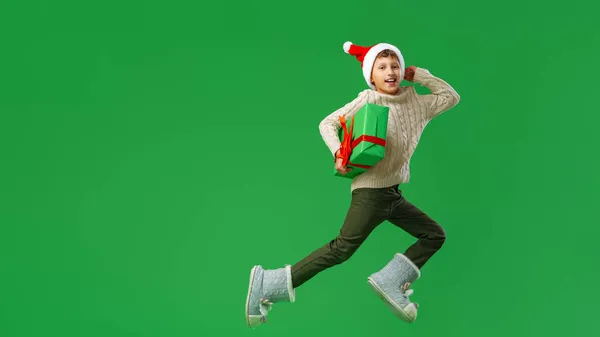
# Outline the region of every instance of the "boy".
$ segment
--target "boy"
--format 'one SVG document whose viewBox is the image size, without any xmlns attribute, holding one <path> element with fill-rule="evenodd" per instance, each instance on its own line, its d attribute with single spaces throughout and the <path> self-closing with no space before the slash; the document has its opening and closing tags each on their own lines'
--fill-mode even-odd
<svg viewBox="0 0 600 337">
<path fill-rule="evenodd" d="M 340 151 L 341 142 L 338 136 L 341 115 L 348 121 L 366 102 L 389 107 L 389 115 L 385 154 L 383 159 L 364 173 L 353 178 L 351 185 L 351 203 L 339 235 L 292 266 L 267 271 L 259 265 L 251 269 L 250 282 L 246 304 L 247 323 L 251 328 L 266 322 L 267 313 L 275 302 L 295 302 L 295 289 L 325 269 L 340 264 L 349 259 L 377 226 L 386 220 L 404 230 L 418 240 L 403 253 L 398 253 L 381 269 L 368 277 L 368 284 L 397 317 L 407 322 L 414 322 L 417 314 L 417 304 L 408 300 L 413 291 L 408 287 L 420 277 L 420 269 L 442 246 L 445 240 L 445 231 L 441 226 L 403 197 L 398 185 L 409 180 L 409 162 L 424 128 L 431 119 L 458 104 L 460 97 L 448 83 L 430 74 L 426 69 L 413 66 L 404 69 L 404 58 L 397 47 L 386 43 L 381 43 L 368 47 L 358 46 L 346 41 L 343 46 L 345 52 L 356 57 L 361 64 L 364 79 L 370 88 L 363 91 L 352 101 L 326 117 L 319 126 L 323 140 L 335 158 L 335 166 L 338 172 L 345 174 L 351 170 L 343 165 L 347 160 Z M 430 88 L 431 94 L 419 96 L 413 87 L 399 87 L 402 78 Z"/>
</svg>

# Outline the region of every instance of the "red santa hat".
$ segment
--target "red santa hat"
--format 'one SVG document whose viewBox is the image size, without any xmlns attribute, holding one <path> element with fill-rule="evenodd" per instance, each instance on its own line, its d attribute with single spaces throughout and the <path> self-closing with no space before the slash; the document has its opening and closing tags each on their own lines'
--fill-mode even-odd
<svg viewBox="0 0 600 337">
<path fill-rule="evenodd" d="M 388 49 L 396 53 L 399 58 L 401 75 L 399 81 L 401 82 L 404 77 L 405 66 L 403 57 L 400 51 L 396 46 L 386 43 L 380 43 L 367 47 L 355 45 L 349 41 L 343 44 L 343 49 L 345 53 L 355 56 L 361 64 L 364 79 L 371 88 L 375 90 L 375 86 L 370 82 L 372 69 L 377 55 L 382 51 Z"/>
</svg>

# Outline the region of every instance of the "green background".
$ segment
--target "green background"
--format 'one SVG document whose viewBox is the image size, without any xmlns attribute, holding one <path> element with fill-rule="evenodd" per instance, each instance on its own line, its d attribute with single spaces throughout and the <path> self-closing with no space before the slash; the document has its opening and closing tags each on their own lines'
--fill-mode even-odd
<svg viewBox="0 0 600 337">
<path fill-rule="evenodd" d="M 592 336 L 600 333 L 597 323 L 598 283 L 598 186 L 598 51 L 600 31 L 592 1 L 547 2 L 542 0 L 490 2 L 472 1 L 335 1 L 233 1 L 224 3 L 189 1 L 22 1 L 0 2 L 0 133 L 1 165 L 0 192 L 0 337 L 58 336 L 395 336 Z M 410 326 L 396 319 L 370 290 L 365 278 L 413 242 L 412 237 L 384 223 L 348 262 L 320 274 L 297 290 L 297 303 L 277 303 L 267 324 L 254 331 L 245 325 L 244 306 L 250 268 L 257 263 L 269 269 L 292 264 L 337 235 L 349 203 L 349 180 L 332 176 L 332 158 L 319 135 L 318 122 L 366 88 L 357 60 L 341 51 L 347 39 L 364 46 L 385 40 L 400 47 L 408 65 L 417 65 L 448 81 L 462 95 L 460 104 L 428 124 L 411 164 L 412 180 L 403 187 L 404 195 L 443 225 L 449 235 L 443 250 L 424 267 L 422 278 L 414 284 L 414 300 L 421 304 L 418 320 Z"/>
</svg>

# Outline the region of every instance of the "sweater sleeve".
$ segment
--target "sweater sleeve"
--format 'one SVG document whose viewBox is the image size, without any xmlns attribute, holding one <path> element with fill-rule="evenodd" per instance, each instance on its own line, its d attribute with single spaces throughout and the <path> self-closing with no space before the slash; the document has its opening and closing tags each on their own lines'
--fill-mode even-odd
<svg viewBox="0 0 600 337">
<path fill-rule="evenodd" d="M 334 157 L 336 152 L 340 148 L 341 142 L 338 133 L 341 126 L 339 119 L 340 116 L 344 115 L 347 121 L 349 119 L 367 102 L 369 89 L 363 91 L 353 100 L 330 114 L 321 121 L 319 125 L 319 130 L 324 142 Z"/>
<path fill-rule="evenodd" d="M 418 95 L 419 102 L 423 106 L 426 117 L 430 119 L 448 110 L 457 105 L 460 100 L 459 94 L 447 83 L 443 80 L 432 75 L 427 69 L 421 68 L 416 68 L 414 78 L 414 82 L 423 85 L 429 89 L 432 93 L 425 95 Z"/>
</svg>

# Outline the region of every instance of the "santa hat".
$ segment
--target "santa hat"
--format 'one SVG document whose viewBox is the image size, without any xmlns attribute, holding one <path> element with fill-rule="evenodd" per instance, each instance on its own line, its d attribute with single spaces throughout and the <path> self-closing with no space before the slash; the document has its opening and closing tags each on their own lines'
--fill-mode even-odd
<svg viewBox="0 0 600 337">
<path fill-rule="evenodd" d="M 345 53 L 355 56 L 361 64 L 364 78 L 368 85 L 375 90 L 375 86 L 371 82 L 371 72 L 377 55 L 382 51 L 388 49 L 396 53 L 399 58 L 401 75 L 399 81 L 403 81 L 405 68 L 403 56 L 400 51 L 396 46 L 386 43 L 380 43 L 367 47 L 355 45 L 349 41 L 343 44 L 343 49 Z"/>
</svg>

